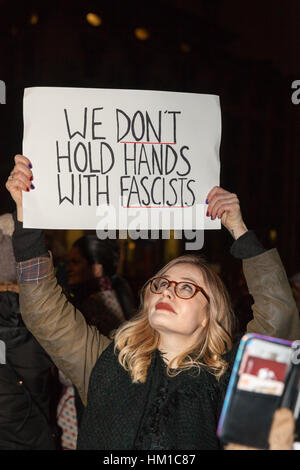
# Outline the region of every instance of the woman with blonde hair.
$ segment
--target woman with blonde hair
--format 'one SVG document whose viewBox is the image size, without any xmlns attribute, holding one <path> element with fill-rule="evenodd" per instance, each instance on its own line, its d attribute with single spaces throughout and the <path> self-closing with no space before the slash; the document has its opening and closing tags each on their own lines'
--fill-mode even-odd
<svg viewBox="0 0 300 470">
<path fill-rule="evenodd" d="M 151 449 L 164 450 L 220 449 L 220 444 L 216 435 L 216 429 L 238 342 L 234 338 L 234 317 L 227 292 L 220 279 L 202 259 L 195 255 L 185 255 L 170 262 L 146 283 L 141 292 L 141 306 L 138 314 L 118 328 L 113 338 L 104 337 L 93 325 L 88 325 L 80 312 L 67 301 L 55 279 L 51 259 L 46 251 L 41 231 L 22 228 L 22 191 L 30 188 L 32 173 L 30 161 L 25 156 L 16 155 L 14 167 L 6 185 L 17 205 L 17 217 L 14 235 L 14 247 L 19 279 L 21 311 L 26 324 L 57 365 L 76 386 L 86 407 L 79 431 L 77 448 L 101 450 Z M 247 331 L 290 339 L 299 338 L 299 323 L 297 311 L 283 266 L 275 249 L 266 251 L 243 221 L 237 196 L 219 187 L 214 187 L 207 196 L 207 216 L 218 217 L 235 239 L 230 253 L 243 260 L 243 268 L 250 292 L 254 299 L 253 311 L 254 319 L 248 324 Z"/>
<path fill-rule="evenodd" d="M 175 294 L 178 298 L 188 301 L 183 303 L 183 308 L 187 306 L 190 319 L 192 314 L 191 303 L 192 299 L 200 292 L 195 313 L 195 322 L 201 321 L 201 328 L 199 334 L 193 333 L 186 349 L 178 356 L 170 358 L 167 363 L 167 373 L 174 375 L 194 367 L 200 372 L 201 367 L 209 367 L 218 378 L 226 369 L 226 363 L 220 356 L 226 350 L 230 350 L 232 346 L 232 341 L 236 328 L 236 318 L 231 308 L 230 299 L 222 281 L 212 268 L 199 256 L 192 254 L 186 254 L 171 261 L 143 286 L 141 293 L 141 304 L 139 313 L 133 322 L 128 322 L 118 330 L 115 336 L 115 348 L 120 351 L 119 360 L 124 368 L 131 371 L 133 382 L 144 382 L 151 357 L 156 348 L 163 349 L 164 330 L 163 326 L 169 319 L 164 316 L 159 316 L 158 312 L 166 310 L 174 314 L 174 310 L 169 302 L 155 303 L 155 312 L 151 307 L 152 303 L 158 300 L 153 294 L 164 295 L 164 290 L 170 288 L 169 284 L 173 282 Z M 202 285 L 207 286 L 206 291 L 192 282 L 181 282 L 169 281 L 169 272 L 183 273 L 182 280 L 187 272 L 191 278 L 191 272 L 195 271 L 195 278 L 200 277 Z M 187 330 L 188 317 L 182 317 L 182 322 L 175 331 L 175 317 L 170 316 L 173 326 L 174 346 L 177 348 L 182 336 L 185 340 L 184 322 Z M 168 330 L 168 341 L 172 336 Z"/>
</svg>

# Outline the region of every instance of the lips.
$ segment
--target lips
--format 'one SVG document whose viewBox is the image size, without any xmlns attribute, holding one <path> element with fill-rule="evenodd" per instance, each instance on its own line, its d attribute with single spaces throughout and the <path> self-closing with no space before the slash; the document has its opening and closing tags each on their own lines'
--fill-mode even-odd
<svg viewBox="0 0 300 470">
<path fill-rule="evenodd" d="M 171 313 L 176 313 L 173 308 L 172 308 L 170 304 L 166 303 L 163 303 L 161 302 L 159 303 L 155 306 L 156 310 L 167 310 L 173 312 Z"/>
</svg>

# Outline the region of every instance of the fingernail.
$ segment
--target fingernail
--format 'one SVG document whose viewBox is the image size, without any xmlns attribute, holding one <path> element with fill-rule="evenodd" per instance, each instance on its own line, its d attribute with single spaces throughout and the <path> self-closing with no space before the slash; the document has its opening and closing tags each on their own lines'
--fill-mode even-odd
<svg viewBox="0 0 300 470">
<path fill-rule="evenodd" d="M 210 203 L 209 202 L 208 198 L 207 200 L 206 198 L 206 204 Z"/>
<path fill-rule="evenodd" d="M 30 179 L 31 182 L 33 180 L 33 176 L 31 176 Z"/>
<path fill-rule="evenodd" d="M 35 189 L 35 187 L 32 183 L 30 186 L 31 189 Z"/>
<path fill-rule="evenodd" d="M 28 166 L 31 170 L 32 169 L 32 165 L 30 164 L 28 164 Z"/>
<path fill-rule="evenodd" d="M 29 188 L 26 188 L 26 191 L 29 192 Z"/>
<path fill-rule="evenodd" d="M 214 219 L 212 215 L 211 218 L 212 221 Z"/>
<path fill-rule="evenodd" d="M 210 217 L 209 216 L 209 211 L 207 211 L 206 216 Z"/>
</svg>

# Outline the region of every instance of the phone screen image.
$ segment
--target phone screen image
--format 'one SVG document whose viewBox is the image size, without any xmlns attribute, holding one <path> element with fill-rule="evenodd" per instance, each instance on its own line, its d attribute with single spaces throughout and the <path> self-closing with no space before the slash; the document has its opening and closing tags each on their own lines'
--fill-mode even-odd
<svg viewBox="0 0 300 470">
<path fill-rule="evenodd" d="M 252 392 L 270 394 L 281 396 L 283 392 L 285 384 L 285 380 L 290 366 L 292 351 L 289 347 L 275 343 L 272 343 L 255 338 L 249 340 L 239 369 L 238 376 L 237 388 L 241 390 L 247 390 Z"/>
<path fill-rule="evenodd" d="M 291 360 L 293 352 L 290 341 L 267 337 L 255 334 L 248 334 L 243 336 L 239 346 L 223 405 L 218 425 L 217 434 L 223 443 L 233 442 L 262 449 L 268 448 L 268 437 L 274 413 L 279 406 L 285 389 L 286 381 L 289 376 L 292 365 Z"/>
</svg>

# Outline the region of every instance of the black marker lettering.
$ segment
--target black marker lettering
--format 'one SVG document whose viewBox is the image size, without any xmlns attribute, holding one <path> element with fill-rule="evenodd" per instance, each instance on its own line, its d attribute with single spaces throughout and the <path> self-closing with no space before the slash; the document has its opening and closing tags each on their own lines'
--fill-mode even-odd
<svg viewBox="0 0 300 470">
<path fill-rule="evenodd" d="M 173 114 L 173 143 L 174 143 L 178 142 L 176 140 L 176 134 L 177 136 L 176 129 L 176 116 L 177 114 L 181 114 L 181 111 L 168 111 L 168 114 Z"/>
<path fill-rule="evenodd" d="M 156 201 L 154 197 L 154 189 L 156 182 L 161 180 L 163 178 L 159 177 L 157 177 L 153 180 L 151 190 L 151 198 L 154 204 L 160 205 L 162 204 L 161 201 L 159 202 Z"/>
<path fill-rule="evenodd" d="M 146 164 L 147 166 L 148 173 L 151 174 L 151 171 L 148 163 L 146 149 L 144 144 L 142 144 L 140 149 L 139 164 L 138 169 L 138 173 L 136 174 L 140 175 L 140 170 L 141 164 Z M 143 156 L 144 154 L 145 158 L 143 160 Z"/>
<path fill-rule="evenodd" d="M 60 174 L 57 174 L 58 182 L 59 203 L 59 205 L 66 200 L 72 204 L 73 206 L 74 204 L 74 176 L 73 174 L 69 175 L 71 176 L 71 196 L 70 198 L 67 196 L 62 197 L 61 193 Z"/>
<path fill-rule="evenodd" d="M 82 133 L 79 131 L 75 131 L 72 135 L 70 128 L 69 120 L 67 111 L 65 108 L 64 110 L 67 127 L 68 133 L 70 140 L 76 135 L 78 134 L 79 135 L 85 139 L 86 138 L 87 120 L 87 108 L 84 108 L 84 118 L 83 129 Z"/>
<path fill-rule="evenodd" d="M 180 178 L 177 180 L 181 181 L 181 187 L 180 191 L 181 201 L 180 205 L 182 206 L 184 205 L 183 200 L 183 184 L 186 179 L 187 181 L 187 178 Z"/>
<path fill-rule="evenodd" d="M 88 156 L 87 151 L 85 145 L 81 142 L 79 142 L 76 146 L 74 152 L 74 164 L 77 171 L 82 172 L 86 171 L 88 163 Z M 81 168 L 78 163 L 78 155 L 80 147 L 82 149 L 83 149 L 84 163 L 83 167 Z"/>
<path fill-rule="evenodd" d="M 83 175 L 83 179 L 84 177 L 87 181 L 87 186 L 88 200 L 88 204 L 90 207 L 91 203 L 91 186 L 90 182 L 91 178 L 95 178 L 96 177 L 97 179 L 97 175 L 91 174 L 93 175 Z"/>
<path fill-rule="evenodd" d="M 132 122 L 131 129 L 132 127 L 132 134 L 136 142 L 141 141 L 143 138 L 145 130 L 145 123 L 143 115 L 141 111 L 136 111 L 136 112 L 133 117 Z M 140 136 L 137 135 L 136 130 L 137 125 L 136 124 L 136 120 L 138 116 L 140 119 L 140 125 L 141 127 Z"/>
<path fill-rule="evenodd" d="M 195 199 L 195 195 L 192 189 L 189 187 L 190 183 L 194 182 L 194 183 L 197 181 L 193 180 L 189 180 L 187 184 L 187 188 L 190 192 L 192 195 L 193 199 L 191 204 L 189 204 L 189 206 L 193 206 L 194 203 L 196 198 Z"/>
<path fill-rule="evenodd" d="M 128 191 L 128 188 L 124 188 L 123 184 L 123 180 L 128 179 L 130 179 L 130 176 L 122 176 L 120 179 L 120 189 L 121 199 L 122 203 L 121 201 L 122 206 L 127 206 L 127 204 L 124 205 L 123 199 L 124 195 L 124 192 Z"/>
<path fill-rule="evenodd" d="M 101 142 L 101 147 L 100 151 L 101 157 L 101 172 L 103 175 L 107 173 L 111 170 L 114 165 L 115 160 L 114 157 L 114 153 L 111 147 L 108 143 L 104 142 Z M 104 165 L 104 158 L 106 154 L 106 163 L 108 167 L 105 170 Z M 108 151 L 104 152 L 104 147 Z"/>
<path fill-rule="evenodd" d="M 141 179 L 141 185 L 142 187 L 145 191 L 148 198 L 148 200 L 146 203 L 143 199 L 142 202 L 142 204 L 146 206 L 148 206 L 150 203 L 150 197 L 149 193 L 147 189 L 144 185 L 144 180 L 148 180 L 148 178 L 149 177 L 145 176 Z"/>
<path fill-rule="evenodd" d="M 107 137 L 103 137 L 97 136 L 95 134 L 95 127 L 98 126 L 102 125 L 102 122 L 100 121 L 96 121 L 95 118 L 95 112 L 103 110 L 103 107 L 99 107 L 101 108 L 94 108 L 92 112 L 92 139 L 94 140 L 98 139 L 105 140 L 106 138 Z"/>
<path fill-rule="evenodd" d="M 166 149 L 165 166 L 165 175 L 167 175 L 171 173 L 174 169 L 176 165 L 178 157 L 176 152 L 171 145 L 166 145 Z M 174 165 L 169 168 L 168 169 L 169 157 L 169 153 L 173 154 L 174 159 L 173 164 Z"/>
<path fill-rule="evenodd" d="M 124 157 L 125 171 L 125 175 L 129 174 L 128 173 L 127 166 L 127 162 L 133 161 L 134 163 L 134 171 L 131 173 L 136 174 L 136 144 L 133 144 L 134 154 L 133 158 L 129 158 L 127 155 L 127 144 L 124 144 Z M 129 147 L 132 148 L 132 146 Z"/>
<path fill-rule="evenodd" d="M 100 169 L 93 168 L 92 155 L 92 153 L 91 142 L 88 142 L 88 147 L 89 163 L 89 167 L 90 173 L 100 173 Z M 101 148 L 100 146 L 99 153 L 99 160 L 101 157 Z"/>
<path fill-rule="evenodd" d="M 180 150 L 180 155 L 187 165 L 188 168 L 187 169 L 185 173 L 179 173 L 178 171 L 176 172 L 178 176 L 185 176 L 189 174 L 191 170 L 191 166 L 190 163 L 186 157 L 183 152 L 185 149 L 189 150 L 189 147 L 187 146 L 183 146 Z"/>
<path fill-rule="evenodd" d="M 158 126 L 158 130 L 156 130 L 151 120 L 147 111 L 146 112 L 146 121 L 147 137 L 147 141 L 151 143 L 149 129 L 151 127 L 157 141 L 157 142 L 161 142 L 161 111 L 159 111 Z"/>
<path fill-rule="evenodd" d="M 168 199 L 167 202 L 166 202 L 168 206 L 175 206 L 177 203 L 177 193 L 172 183 L 177 181 L 177 179 L 176 178 L 172 178 L 169 183 L 169 184 L 173 190 L 175 197 L 175 201 L 172 203 L 168 202 L 170 201 Z"/>
<path fill-rule="evenodd" d="M 138 185 L 137 185 L 135 177 L 133 175 L 131 185 L 129 193 L 128 202 L 128 206 L 130 206 L 130 200 L 132 196 L 132 195 L 136 194 L 138 199 L 139 207 L 141 204 L 138 188 Z"/>
<path fill-rule="evenodd" d="M 159 148 L 160 153 L 160 157 L 159 158 L 158 155 L 156 151 L 157 146 L 153 145 L 152 146 L 152 174 L 155 174 L 156 168 L 161 176 L 163 173 L 163 145 L 160 145 Z"/>
<path fill-rule="evenodd" d="M 70 147 L 70 141 L 68 141 L 68 155 L 60 155 L 59 152 L 59 146 L 58 141 L 56 141 L 56 145 L 57 161 L 58 172 L 60 172 L 61 171 L 60 166 L 60 159 L 65 159 L 65 157 L 68 161 L 69 168 L 69 172 L 72 172 L 71 164 Z"/>
<path fill-rule="evenodd" d="M 121 109 L 116 109 L 117 127 L 117 142 L 119 142 L 124 139 L 124 138 L 128 133 L 130 130 L 130 118 L 126 115 L 128 114 L 124 113 Z M 119 117 L 120 113 L 124 116 L 127 121 L 127 128 L 124 134 L 120 137 L 120 126 Z"/>
<path fill-rule="evenodd" d="M 108 205 L 110 204 L 109 191 L 109 177 L 110 176 L 106 175 L 106 190 L 104 191 L 99 191 L 99 177 L 97 177 L 97 206 L 101 205 L 100 204 L 100 196 L 102 195 L 106 195 L 106 204 Z"/>
<path fill-rule="evenodd" d="M 82 183 L 81 179 L 82 175 L 80 173 L 79 175 L 79 206 L 81 206 L 82 200 L 81 196 L 82 192 Z"/>
</svg>

